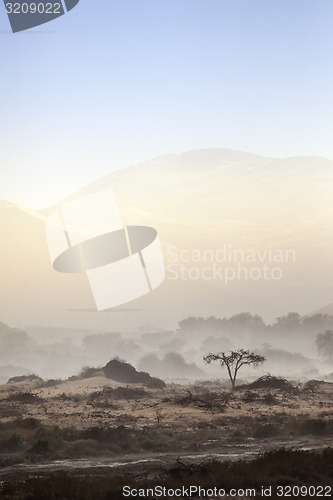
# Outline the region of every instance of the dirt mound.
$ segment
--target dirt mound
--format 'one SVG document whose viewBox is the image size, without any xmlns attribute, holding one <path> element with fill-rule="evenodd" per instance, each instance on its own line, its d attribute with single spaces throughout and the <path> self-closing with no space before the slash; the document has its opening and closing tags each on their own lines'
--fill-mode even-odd
<svg viewBox="0 0 333 500">
<path fill-rule="evenodd" d="M 326 385 L 326 382 L 322 380 L 319 380 L 313 379 L 308 381 L 303 385 L 306 387 L 311 387 L 315 388 L 321 385 Z"/>
<path fill-rule="evenodd" d="M 37 381 L 41 382 L 43 379 L 40 377 L 34 374 L 32 374 L 28 375 L 16 376 L 10 378 L 7 382 L 7 383 L 11 383 L 26 382 Z"/>
<path fill-rule="evenodd" d="M 144 384 L 147 388 L 163 388 L 167 385 L 160 379 L 151 376 L 146 372 L 138 371 L 130 364 L 125 362 L 118 359 L 113 359 L 105 365 L 103 369 L 105 376 L 109 378 L 118 382 L 127 383 L 140 383 Z"/>
<path fill-rule="evenodd" d="M 269 375 L 265 375 L 251 383 L 247 385 L 248 388 L 255 389 L 279 389 L 285 391 L 294 391 L 295 389 L 291 383 L 287 380 L 283 378 Z"/>
</svg>

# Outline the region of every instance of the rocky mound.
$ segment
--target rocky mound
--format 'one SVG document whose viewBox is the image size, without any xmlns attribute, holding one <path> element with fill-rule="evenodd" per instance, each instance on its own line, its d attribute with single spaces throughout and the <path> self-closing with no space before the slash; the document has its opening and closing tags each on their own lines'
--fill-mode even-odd
<svg viewBox="0 0 333 500">
<path fill-rule="evenodd" d="M 137 371 L 131 364 L 125 362 L 118 359 L 113 359 L 103 367 L 103 371 L 106 377 L 118 382 L 133 384 L 137 383 L 141 383 L 149 388 L 165 388 L 166 386 L 165 382 L 158 378 L 152 377 L 146 372 L 141 371 Z"/>
</svg>

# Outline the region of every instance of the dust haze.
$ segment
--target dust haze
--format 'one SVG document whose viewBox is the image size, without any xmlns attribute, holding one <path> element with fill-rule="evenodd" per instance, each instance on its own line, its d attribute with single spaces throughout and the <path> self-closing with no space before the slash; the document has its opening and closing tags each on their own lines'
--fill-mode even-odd
<svg viewBox="0 0 333 500">
<path fill-rule="evenodd" d="M 229 487 L 239 486 L 239 477 L 252 478 L 256 492 L 283 476 L 285 484 L 301 484 L 317 469 L 316 484 L 331 484 L 331 441 L 333 433 L 332 402 L 333 387 L 332 210 L 333 162 L 323 158 L 307 157 L 276 159 L 220 148 L 160 157 L 98 179 L 59 203 L 112 187 L 124 224 L 156 227 L 162 244 L 167 278 L 157 289 L 129 303 L 98 313 L 85 274 L 58 274 L 50 264 L 45 235 L 45 219 L 58 205 L 36 211 L 5 201 L 0 202 L 0 226 L 3 237 L 0 248 L 0 447 L 1 493 L 4 498 L 46 498 L 50 489 L 61 498 L 71 484 L 72 499 L 122 498 L 123 474 L 130 485 L 150 485 L 157 481 L 164 485 L 187 484 L 200 476 L 204 487 L 228 476 Z M 261 362 L 239 365 L 237 374 L 231 360 L 245 354 Z M 220 363 L 206 361 L 216 355 Z"/>
<path fill-rule="evenodd" d="M 43 378 L 51 378 L 60 379 L 69 377 L 86 367 L 101 367 L 113 358 L 126 360 L 139 369 L 166 380 L 201 380 L 209 378 L 222 378 L 226 376 L 219 367 L 207 367 L 203 362 L 203 357 L 211 352 L 225 352 L 244 347 L 262 354 L 266 359 L 264 367 L 244 372 L 245 376 L 252 378 L 267 373 L 305 380 L 315 379 L 328 380 L 332 379 L 332 354 L 328 343 L 326 354 L 318 348 L 317 336 L 333 329 L 333 316 L 318 313 L 310 316 L 301 316 L 297 313 L 291 313 L 279 318 L 272 324 L 266 324 L 260 316 L 247 313 L 240 313 L 229 318 L 203 317 L 189 317 L 180 321 L 176 329 L 172 331 L 158 330 L 140 334 L 131 332 L 123 333 L 112 331 L 105 332 L 63 329 L 47 329 L 31 327 L 25 331 L 0 323 L 0 340 L 1 344 L 0 357 L 0 377 L 3 382 L 12 376 L 36 373 Z"/>
</svg>

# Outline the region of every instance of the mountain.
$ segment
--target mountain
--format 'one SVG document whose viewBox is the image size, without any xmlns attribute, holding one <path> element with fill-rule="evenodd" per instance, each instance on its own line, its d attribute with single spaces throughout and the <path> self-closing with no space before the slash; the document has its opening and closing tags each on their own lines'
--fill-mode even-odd
<svg viewBox="0 0 333 500">
<path fill-rule="evenodd" d="M 261 314 L 268 320 L 292 310 L 306 313 L 333 299 L 333 269 L 331 264 L 333 252 L 333 161 L 317 157 L 269 158 L 227 149 L 209 149 L 162 156 L 111 174 L 95 181 L 58 204 L 111 186 L 114 192 L 124 223 L 130 225 L 148 225 L 157 229 L 162 243 L 167 269 L 167 280 L 150 294 L 113 310 L 100 313 L 95 312 L 93 299 L 85 276 L 56 273 L 50 265 L 44 233 L 44 219 L 56 206 L 37 212 L 6 202 L 0 202 L 0 226 L 2 235 L 0 273 L 2 285 L 0 291 L 0 320 L 12 325 L 43 324 L 53 327 L 132 330 L 145 324 L 171 328 L 188 315 L 229 315 L 244 311 Z M 245 279 L 245 272 L 227 284 L 219 276 L 206 280 L 201 274 L 206 267 L 212 275 L 214 265 L 221 268 L 224 274 L 226 266 L 237 270 L 237 265 L 248 270 L 265 266 L 278 267 L 277 278 L 264 279 Z M 182 264 L 186 271 L 186 279 L 172 279 L 176 272 L 180 274 Z M 242 256 L 255 256 L 255 262 L 241 262 Z M 226 262 L 217 262 L 216 257 L 229 252 Z M 191 268 L 201 275 L 198 279 L 189 279 Z M 283 262 L 269 260 L 269 255 L 279 255 Z"/>
</svg>

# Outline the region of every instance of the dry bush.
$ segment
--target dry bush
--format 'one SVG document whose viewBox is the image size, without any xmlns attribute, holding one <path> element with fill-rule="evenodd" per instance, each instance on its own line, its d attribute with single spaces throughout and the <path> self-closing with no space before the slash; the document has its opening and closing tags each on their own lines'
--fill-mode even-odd
<svg viewBox="0 0 333 500">
<path fill-rule="evenodd" d="M 264 375 L 253 382 L 244 386 L 237 388 L 240 389 L 245 387 L 249 389 L 277 389 L 286 392 L 294 394 L 300 393 L 299 392 L 298 388 L 296 388 L 286 379 L 269 375 Z"/>
<path fill-rule="evenodd" d="M 300 391 L 306 393 L 308 392 L 313 393 L 317 392 L 320 387 L 326 384 L 324 381 L 312 380 L 310 380 L 305 383 L 303 389 Z"/>
<path fill-rule="evenodd" d="M 241 400 L 246 403 L 250 403 L 261 400 L 261 396 L 257 393 L 252 391 L 247 390 Z"/>
<path fill-rule="evenodd" d="M 12 402 L 23 404 L 38 404 L 43 400 L 39 396 L 34 393 L 33 393 L 29 391 L 25 392 L 20 392 L 14 393 L 10 395 L 7 397 L 7 401 Z"/>
<path fill-rule="evenodd" d="M 10 378 L 7 382 L 7 384 L 10 383 L 29 382 L 34 381 L 42 382 L 43 379 L 35 374 L 28 374 L 30 375 L 15 376 Z"/>
<path fill-rule="evenodd" d="M 263 396 L 263 400 L 264 404 L 269 405 L 278 405 L 279 403 L 277 399 L 274 394 L 268 393 L 264 395 Z"/>
<path fill-rule="evenodd" d="M 243 402 L 247 403 L 251 403 L 255 402 L 262 403 L 268 405 L 277 405 L 280 403 L 279 402 L 275 395 L 269 392 L 265 394 L 261 394 L 256 392 L 250 391 L 246 391 L 244 395 L 241 399 Z"/>
<path fill-rule="evenodd" d="M 36 429 L 41 426 L 41 422 L 37 419 L 30 417 L 26 418 L 17 418 L 17 419 L 6 422 L 0 422 L 0 431 L 6 430 L 25 429 Z"/>
<path fill-rule="evenodd" d="M 83 379 L 91 378 L 99 374 L 103 373 L 101 368 L 90 367 L 86 366 L 87 367 L 83 367 L 78 376 L 74 378 Z"/>
<path fill-rule="evenodd" d="M 64 383 L 65 381 L 61 379 L 48 379 L 50 380 L 40 382 L 37 386 L 37 388 L 46 388 L 55 387 L 59 385 Z"/>
<path fill-rule="evenodd" d="M 127 400 L 139 399 L 145 397 L 149 397 L 151 394 L 142 388 L 138 387 L 130 387 L 119 387 L 115 388 L 109 387 L 104 387 L 103 390 L 91 393 L 88 399 L 90 401 L 94 401 L 102 399 L 107 399 L 105 400 L 114 399 L 118 400 L 122 399 Z"/>
<path fill-rule="evenodd" d="M 66 393 L 64 392 L 59 395 L 53 397 L 52 399 L 56 401 L 59 400 L 59 401 L 68 402 L 72 401 L 75 403 L 79 403 L 84 401 L 85 400 L 85 396 L 82 394 L 70 393 Z"/>
<path fill-rule="evenodd" d="M 201 387 L 201 392 L 193 392 L 193 388 L 187 390 L 186 394 L 177 395 L 174 400 L 175 403 L 184 406 L 194 405 L 195 407 L 211 411 L 224 412 L 229 404 L 229 402 L 233 399 L 233 395 L 231 393 L 223 392 L 218 393 L 216 392 L 209 392 L 207 391 L 203 392 Z"/>
<path fill-rule="evenodd" d="M 267 424 L 260 425 L 256 428 L 253 434 L 254 439 L 255 438 L 271 438 L 276 437 L 281 435 L 282 431 L 280 427 L 273 423 L 265 423 Z"/>
</svg>

